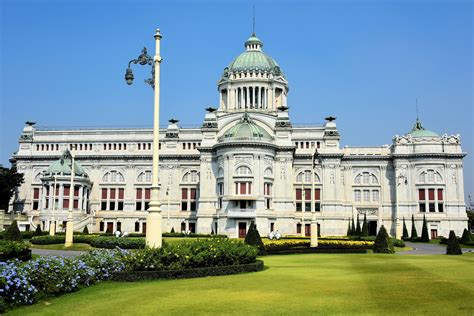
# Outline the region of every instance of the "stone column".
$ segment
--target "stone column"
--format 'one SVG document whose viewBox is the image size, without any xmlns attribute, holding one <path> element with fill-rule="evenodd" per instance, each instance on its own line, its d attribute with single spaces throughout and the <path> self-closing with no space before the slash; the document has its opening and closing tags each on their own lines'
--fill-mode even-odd
<svg viewBox="0 0 474 316">
<path fill-rule="evenodd" d="M 245 108 L 248 108 L 249 106 L 249 102 L 250 100 L 249 95 L 249 91 L 250 93 L 249 87 L 245 87 L 246 93 L 246 99 Z"/>
</svg>

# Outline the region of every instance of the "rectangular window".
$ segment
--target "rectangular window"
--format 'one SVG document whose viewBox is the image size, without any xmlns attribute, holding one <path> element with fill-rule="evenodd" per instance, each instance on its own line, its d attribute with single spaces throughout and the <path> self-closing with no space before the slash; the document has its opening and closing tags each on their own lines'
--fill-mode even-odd
<svg viewBox="0 0 474 316">
<path fill-rule="evenodd" d="M 369 200 L 370 202 L 370 191 L 368 190 L 364 190 L 363 193 L 364 201 L 368 202 Z"/>
<path fill-rule="evenodd" d="M 305 202 L 305 212 L 311 212 L 311 202 Z"/>
<path fill-rule="evenodd" d="M 320 212 L 321 210 L 321 204 L 320 202 L 316 202 L 315 205 L 315 212 Z"/>
<path fill-rule="evenodd" d="M 433 189 L 428 189 L 428 197 L 430 201 L 434 201 L 435 197 L 435 190 Z"/>
<path fill-rule="evenodd" d="M 426 212 L 426 204 L 424 203 L 419 203 L 419 206 L 420 212 Z"/>
<path fill-rule="evenodd" d="M 429 212 L 435 212 L 435 203 L 429 203 Z"/>
<path fill-rule="evenodd" d="M 438 212 L 444 212 L 444 207 L 443 203 L 438 203 Z"/>
<path fill-rule="evenodd" d="M 39 208 L 39 197 L 40 189 L 38 188 L 34 188 L 33 191 L 33 202 L 32 209 L 34 210 L 38 210 Z"/>
<path fill-rule="evenodd" d="M 321 190 L 319 189 L 315 189 L 315 195 L 314 197 L 316 201 L 319 201 L 321 198 Z"/>
<path fill-rule="evenodd" d="M 360 202 L 361 200 L 361 191 L 359 190 L 355 190 L 354 193 L 354 199 L 356 202 Z"/>
<path fill-rule="evenodd" d="M 419 191 L 419 200 L 421 201 L 425 200 L 425 189 L 421 189 L 417 190 Z"/>
<path fill-rule="evenodd" d="M 296 232 L 297 234 L 301 234 L 301 230 L 302 226 L 299 222 L 296 226 Z"/>
<path fill-rule="evenodd" d="M 240 183 L 240 194 L 246 194 L 246 183 Z"/>
<path fill-rule="evenodd" d="M 443 199 L 443 189 L 438 189 L 438 201 L 442 201 Z"/>
<path fill-rule="evenodd" d="M 134 228 L 135 232 L 139 232 L 140 228 L 138 227 L 140 227 L 140 223 L 139 222 L 135 222 L 135 227 Z"/>
<path fill-rule="evenodd" d="M 69 209 L 69 199 L 65 198 L 63 198 L 63 209 Z"/>
<path fill-rule="evenodd" d="M 300 189 L 296 189 L 296 200 L 301 200 L 302 198 L 302 190 Z"/>
<path fill-rule="evenodd" d="M 311 189 L 304 189 L 305 199 L 306 201 L 310 201 L 311 199 Z"/>
<path fill-rule="evenodd" d="M 150 200 L 151 196 L 151 189 L 149 188 L 145 188 L 145 200 Z"/>
<path fill-rule="evenodd" d="M 182 188 L 182 198 L 183 200 L 187 200 L 188 193 L 188 189 L 186 188 Z"/>
<path fill-rule="evenodd" d="M 372 193 L 373 197 L 372 195 L 372 199 L 374 202 L 378 202 L 379 200 L 379 192 L 378 190 L 374 190 Z"/>
</svg>

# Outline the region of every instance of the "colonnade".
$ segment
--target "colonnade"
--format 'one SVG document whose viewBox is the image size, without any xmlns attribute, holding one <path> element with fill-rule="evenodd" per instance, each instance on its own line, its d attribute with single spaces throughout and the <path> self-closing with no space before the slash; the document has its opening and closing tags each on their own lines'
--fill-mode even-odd
<svg viewBox="0 0 474 316">
<path fill-rule="evenodd" d="M 68 210 L 70 201 L 69 200 L 69 195 L 70 185 L 67 183 L 62 183 L 60 182 L 56 183 L 56 190 L 54 190 L 54 181 L 50 182 L 42 187 L 42 196 L 40 209 L 57 210 Z M 75 189 L 73 201 L 73 208 L 81 210 L 86 211 L 88 203 L 89 193 L 89 189 L 87 185 L 79 184 L 74 186 Z M 65 203 L 66 199 L 69 202 Z M 75 200 L 78 203 L 74 203 Z"/>
</svg>

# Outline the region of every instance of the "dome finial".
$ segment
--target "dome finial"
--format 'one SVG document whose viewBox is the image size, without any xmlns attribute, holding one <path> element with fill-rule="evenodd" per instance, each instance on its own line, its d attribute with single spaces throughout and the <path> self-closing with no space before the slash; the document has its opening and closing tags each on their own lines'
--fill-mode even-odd
<svg viewBox="0 0 474 316">
<path fill-rule="evenodd" d="M 255 28 L 255 4 L 253 6 L 253 26 L 252 33 L 252 37 L 256 37 Z"/>
</svg>

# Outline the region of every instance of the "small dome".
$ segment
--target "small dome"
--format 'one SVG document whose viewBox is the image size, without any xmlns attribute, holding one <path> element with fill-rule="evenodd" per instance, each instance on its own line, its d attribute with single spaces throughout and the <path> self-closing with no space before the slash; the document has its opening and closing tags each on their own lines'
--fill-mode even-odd
<svg viewBox="0 0 474 316">
<path fill-rule="evenodd" d="M 71 163 L 72 157 L 69 151 L 70 150 L 66 150 L 60 159 L 52 163 L 44 173 L 46 175 L 52 175 L 56 174 L 67 175 L 71 175 Z M 76 161 L 74 161 L 74 175 L 79 176 L 88 177 L 88 176 L 84 168 Z"/>
<path fill-rule="evenodd" d="M 274 139 L 267 131 L 251 121 L 249 116 L 246 111 L 239 123 L 232 127 L 227 130 L 221 140 L 251 141 L 255 140 L 262 141 L 271 141 Z"/>
<path fill-rule="evenodd" d="M 411 134 L 412 137 L 440 137 L 438 134 L 432 131 L 425 129 L 419 120 L 417 117 L 417 119 L 414 126 L 409 134 Z"/>
<path fill-rule="evenodd" d="M 264 72 L 271 73 L 275 75 L 283 75 L 279 66 L 275 60 L 266 54 L 261 51 L 261 49 L 263 46 L 263 42 L 253 34 L 251 37 L 249 37 L 245 43 L 246 51 L 241 54 L 230 63 L 229 66 L 225 68 L 224 72 L 224 76 L 228 76 L 229 73 L 250 72 L 256 71 L 257 72 Z"/>
</svg>

